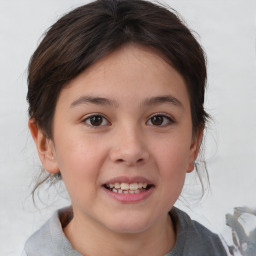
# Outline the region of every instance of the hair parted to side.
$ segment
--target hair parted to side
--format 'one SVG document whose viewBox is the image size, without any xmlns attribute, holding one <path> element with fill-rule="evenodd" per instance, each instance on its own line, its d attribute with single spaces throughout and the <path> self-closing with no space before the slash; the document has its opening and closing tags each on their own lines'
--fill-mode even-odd
<svg viewBox="0 0 256 256">
<path fill-rule="evenodd" d="M 163 7 L 144 0 L 98 0 L 77 8 L 60 18 L 48 31 L 31 58 L 28 69 L 28 89 L 27 98 L 29 105 L 29 116 L 49 139 L 53 139 L 52 128 L 54 113 L 58 96 L 65 85 L 98 60 L 122 46 L 131 43 L 138 44 L 156 51 L 174 68 L 180 73 L 185 80 L 190 99 L 193 133 L 204 127 L 208 116 L 204 109 L 204 96 L 207 76 L 205 55 L 200 45 L 189 30 L 177 16 L 174 12 Z M 50 174 L 34 186 L 33 194 L 39 185 L 45 181 L 60 177 L 60 174 L 54 175 Z"/>
</svg>

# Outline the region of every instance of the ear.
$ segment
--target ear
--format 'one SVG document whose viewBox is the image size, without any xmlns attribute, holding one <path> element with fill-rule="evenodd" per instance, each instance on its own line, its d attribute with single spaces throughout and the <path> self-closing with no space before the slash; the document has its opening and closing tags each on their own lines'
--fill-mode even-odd
<svg viewBox="0 0 256 256">
<path fill-rule="evenodd" d="M 57 165 L 55 150 L 53 141 L 45 136 L 35 122 L 34 119 L 30 119 L 28 123 L 29 128 L 37 149 L 39 157 L 46 171 L 47 171 L 54 174 L 59 172 L 58 163 Z"/>
<path fill-rule="evenodd" d="M 198 155 L 202 139 L 203 135 L 204 127 L 203 125 L 193 137 L 192 142 L 190 148 L 190 152 L 189 161 L 188 165 L 187 172 L 188 173 L 192 172 L 194 168 L 194 163 Z"/>
</svg>

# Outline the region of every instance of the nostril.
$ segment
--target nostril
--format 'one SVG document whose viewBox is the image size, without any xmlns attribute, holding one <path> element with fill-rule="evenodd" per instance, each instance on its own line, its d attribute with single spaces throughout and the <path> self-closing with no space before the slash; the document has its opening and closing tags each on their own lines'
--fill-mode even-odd
<svg viewBox="0 0 256 256">
<path fill-rule="evenodd" d="M 116 161 L 114 162 L 122 164 L 120 163 L 126 163 L 130 165 L 139 164 L 143 164 L 144 163 L 144 159 L 142 158 L 135 160 L 134 162 L 130 160 L 131 161 L 128 161 L 124 159 L 120 158 L 121 159 L 116 159 Z"/>
</svg>

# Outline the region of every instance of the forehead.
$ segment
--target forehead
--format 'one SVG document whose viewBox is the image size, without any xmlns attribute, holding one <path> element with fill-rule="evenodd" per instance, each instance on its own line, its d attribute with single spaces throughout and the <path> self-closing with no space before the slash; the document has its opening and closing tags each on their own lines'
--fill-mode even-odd
<svg viewBox="0 0 256 256">
<path fill-rule="evenodd" d="M 188 99 L 188 95 L 185 82 L 182 76 L 169 64 L 163 59 L 161 55 L 154 51 L 145 47 L 132 44 L 134 45 L 127 45 L 115 51 L 101 59 L 91 66 L 78 76 L 67 84 L 67 85 L 61 92 L 59 99 L 65 98 L 65 102 L 73 100 L 80 95 L 86 94 L 92 96 L 110 97 L 122 103 L 124 98 L 132 98 L 134 102 L 139 101 L 146 97 L 147 98 L 163 95 L 170 94 L 181 99 L 181 101 L 185 101 Z"/>
</svg>

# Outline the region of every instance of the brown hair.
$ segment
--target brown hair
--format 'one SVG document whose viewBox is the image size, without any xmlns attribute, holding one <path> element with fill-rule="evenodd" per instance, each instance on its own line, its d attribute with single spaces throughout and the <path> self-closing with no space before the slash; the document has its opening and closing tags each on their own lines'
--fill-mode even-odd
<svg viewBox="0 0 256 256">
<path fill-rule="evenodd" d="M 204 97 L 206 81 L 206 63 L 204 53 L 200 45 L 189 30 L 177 16 L 175 12 L 147 1 L 139 0 L 98 0 L 75 9 L 57 21 L 48 31 L 31 58 L 28 70 L 28 89 L 27 98 L 29 105 L 29 117 L 34 121 L 47 137 L 52 138 L 52 125 L 56 102 L 61 91 L 69 81 L 73 79 L 90 66 L 101 58 L 127 43 L 139 44 L 158 51 L 165 59 L 169 63 L 182 75 L 185 80 L 190 99 L 193 129 L 194 133 L 204 126 L 208 116 L 204 109 Z"/>
</svg>

